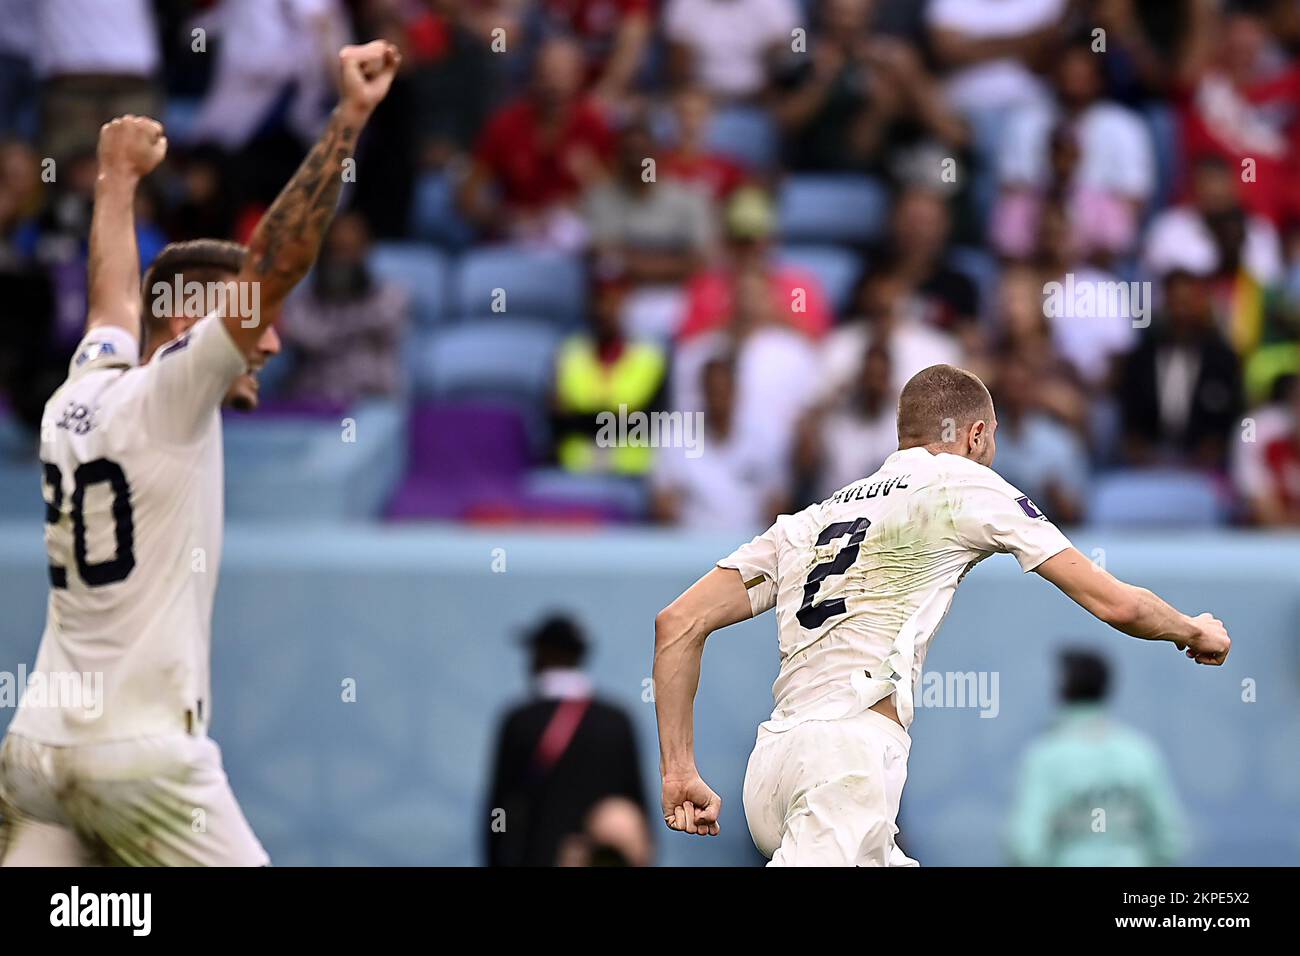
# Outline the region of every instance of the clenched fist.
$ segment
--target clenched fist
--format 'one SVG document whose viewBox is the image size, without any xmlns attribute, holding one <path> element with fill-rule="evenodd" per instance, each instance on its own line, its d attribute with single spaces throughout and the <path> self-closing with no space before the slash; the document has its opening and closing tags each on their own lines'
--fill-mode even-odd
<svg viewBox="0 0 1300 956">
<path fill-rule="evenodd" d="M 344 47 L 339 54 L 341 75 L 340 80 L 340 94 L 344 105 L 368 115 L 387 94 L 401 61 L 397 46 L 379 39 L 363 45 Z"/>
<path fill-rule="evenodd" d="M 157 167 L 166 154 L 167 143 L 162 124 L 150 118 L 128 114 L 114 119 L 103 125 L 100 130 L 97 151 L 100 173 L 141 179 Z"/>
<path fill-rule="evenodd" d="M 697 773 L 663 777 L 662 806 L 664 822 L 671 829 L 702 836 L 715 836 L 720 833 L 719 820 L 722 802 L 720 796 L 709 787 Z"/>
<path fill-rule="evenodd" d="M 1231 645 L 1231 641 L 1222 622 L 1209 613 L 1203 613 L 1192 620 L 1198 631 L 1196 637 L 1184 644 L 1178 643 L 1179 649 L 1184 650 L 1189 658 L 1201 664 L 1221 666 L 1227 658 Z"/>
</svg>

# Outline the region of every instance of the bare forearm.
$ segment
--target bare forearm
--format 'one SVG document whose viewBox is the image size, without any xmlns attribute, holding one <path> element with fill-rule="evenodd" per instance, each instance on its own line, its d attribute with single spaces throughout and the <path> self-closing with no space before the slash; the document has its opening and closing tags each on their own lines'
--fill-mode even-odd
<svg viewBox="0 0 1300 956">
<path fill-rule="evenodd" d="M 1159 640 L 1185 643 L 1195 637 L 1197 628 L 1189 617 L 1170 605 L 1150 590 L 1132 585 L 1122 584 L 1132 603 L 1131 617 L 1127 616 L 1113 623 L 1116 628 L 1131 636 L 1148 640 Z"/>
<path fill-rule="evenodd" d="M 653 673 L 661 758 L 660 762 L 661 774 L 666 775 L 695 772 L 693 740 L 693 704 L 699 683 L 704 637 L 695 633 L 692 627 L 672 619 L 664 620 L 656 620 L 656 646 Z"/>
<path fill-rule="evenodd" d="M 96 183 L 89 246 L 88 271 L 88 325 L 113 324 L 138 334 L 140 302 L 140 276 L 133 207 L 138 179 L 134 176 L 101 172 Z"/>
<path fill-rule="evenodd" d="M 368 117 L 366 113 L 340 104 L 333 113 L 325 131 L 258 225 L 249 243 L 249 266 L 252 279 L 260 283 L 262 304 L 281 302 L 309 270 L 316 258 L 325 232 L 334 214 L 343 181 L 343 164 L 353 156 L 358 135 Z"/>
</svg>

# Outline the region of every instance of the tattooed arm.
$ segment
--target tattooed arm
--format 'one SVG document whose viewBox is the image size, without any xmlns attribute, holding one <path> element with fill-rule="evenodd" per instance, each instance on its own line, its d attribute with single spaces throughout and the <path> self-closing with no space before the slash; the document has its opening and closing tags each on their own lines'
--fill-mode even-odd
<svg viewBox="0 0 1300 956">
<path fill-rule="evenodd" d="M 363 46 L 348 46 L 339 52 L 341 101 L 332 114 L 326 130 L 260 222 L 249 241 L 249 253 L 238 280 L 252 284 L 257 291 L 258 312 L 254 321 L 232 314 L 224 319 L 233 340 L 244 352 L 252 353 L 268 322 L 275 322 L 285 298 L 311 267 L 318 254 L 326 228 L 333 217 L 343 180 L 344 164 L 352 157 L 359 133 L 389 89 L 401 59 L 394 45 L 382 41 L 373 41 Z"/>
<path fill-rule="evenodd" d="M 139 338 L 141 305 L 139 257 L 136 239 L 133 209 L 138 182 L 160 163 L 166 152 L 167 143 L 161 124 L 147 117 L 127 115 L 112 120 L 101 127 L 97 151 L 98 167 L 89 244 L 87 329 L 106 326 L 119 327 Z"/>
</svg>

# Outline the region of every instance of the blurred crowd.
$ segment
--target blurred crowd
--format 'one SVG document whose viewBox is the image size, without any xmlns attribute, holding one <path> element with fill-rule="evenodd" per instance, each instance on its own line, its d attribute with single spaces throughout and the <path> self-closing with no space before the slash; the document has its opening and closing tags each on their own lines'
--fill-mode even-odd
<svg viewBox="0 0 1300 956">
<path fill-rule="evenodd" d="M 172 153 L 141 193 L 137 210 L 143 260 L 169 241 L 205 236 L 245 238 L 304 153 L 330 106 L 335 52 L 349 38 L 385 37 L 403 48 L 402 74 L 361 142 L 355 179 L 316 270 L 284 321 L 293 370 L 280 385 L 286 394 L 339 401 L 404 394 L 412 294 L 371 268 L 372 243 L 421 243 L 455 254 L 495 242 L 580 256 L 590 286 L 579 328 L 554 351 L 547 419 L 552 464 L 570 473 L 611 475 L 643 489 L 649 518 L 692 527 L 756 527 L 874 470 L 893 449 L 896 394 L 911 374 L 940 361 L 972 368 L 991 386 L 999 414 L 997 469 L 1061 523 L 1088 521 L 1097 476 L 1134 473 L 1196 475 L 1235 522 L 1300 526 L 1300 7 L 1292 0 L 279 0 L 115 0 L 0 0 L 0 279 L 7 314 L 0 332 L 0 391 L 16 418 L 31 422 L 61 375 L 85 313 L 85 251 L 98 123 L 124 111 L 166 118 Z M 825 240 L 852 258 L 852 280 L 841 293 L 789 252 L 782 195 L 797 180 L 872 184 L 882 198 L 877 227 Z M 703 434 L 687 447 L 603 446 L 599 413 L 703 413 Z M 433 226 L 413 223 L 413 209 L 433 206 Z"/>
</svg>

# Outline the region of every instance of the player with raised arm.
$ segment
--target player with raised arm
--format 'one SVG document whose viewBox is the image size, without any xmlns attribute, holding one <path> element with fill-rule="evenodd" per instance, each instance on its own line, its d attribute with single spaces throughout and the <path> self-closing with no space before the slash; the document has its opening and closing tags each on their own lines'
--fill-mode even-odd
<svg viewBox="0 0 1300 956">
<path fill-rule="evenodd" d="M 100 130 L 98 180 L 90 235 L 88 327 L 64 382 L 45 407 L 41 440 L 50 582 L 47 621 L 34 670 L 0 753 L 0 865 L 264 865 L 268 859 L 233 797 L 216 744 L 210 740 L 210 625 L 222 542 L 223 463 L 220 407 L 224 402 L 246 410 L 257 406 L 256 371 L 280 348 L 274 326 L 284 299 L 315 261 L 360 131 L 391 85 L 399 60 L 395 46 L 378 41 L 340 51 L 340 101 L 320 138 L 244 246 L 205 239 L 168 246 L 149 268 L 142 292 L 132 212 L 137 184 L 164 158 L 167 142 L 158 122 L 127 115 Z M 81 694 L 51 693 L 70 682 L 88 685 Z M 206 288 L 220 294 L 190 296 Z"/>
<path fill-rule="evenodd" d="M 1030 500 L 992 471 L 997 423 L 990 394 L 975 374 L 940 364 L 914 375 L 899 397 L 898 448 L 879 470 L 794 515 L 781 516 L 770 529 L 726 557 L 657 616 L 653 674 L 661 751 L 662 809 L 668 827 L 693 834 L 717 835 L 722 800 L 702 779 L 694 763 L 693 710 L 704 643 L 711 632 L 776 607 L 780 660 L 771 718 L 760 726 L 744 781 L 745 812 L 755 845 L 775 865 L 917 865 L 895 844 L 896 818 L 906 774 L 915 689 L 927 650 L 964 575 L 992 553 L 1013 553 L 1024 571 L 1036 571 L 1101 621 L 1136 638 L 1171 642 L 1199 664 L 1221 665 L 1231 644 L 1223 624 L 1208 613 L 1192 618 L 1176 610 L 1150 591 L 1123 583 L 1085 558 Z"/>
</svg>

